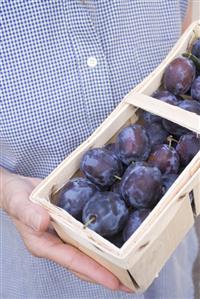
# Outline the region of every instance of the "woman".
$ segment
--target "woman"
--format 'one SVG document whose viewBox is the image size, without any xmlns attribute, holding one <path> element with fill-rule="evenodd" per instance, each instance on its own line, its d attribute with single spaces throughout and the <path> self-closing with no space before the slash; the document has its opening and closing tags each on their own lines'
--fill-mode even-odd
<svg viewBox="0 0 200 299">
<path fill-rule="evenodd" d="M 2 298 L 110 298 L 193 298 L 193 290 L 191 272 L 197 249 L 196 237 L 193 230 L 179 247 L 150 288 L 144 294 L 136 295 L 120 283 L 115 276 L 91 259 L 70 245 L 64 244 L 49 228 L 49 217 L 46 211 L 28 200 L 29 194 L 42 178 L 46 177 L 63 159 L 94 131 L 128 92 L 157 66 L 167 54 L 181 34 L 182 23 L 187 7 L 187 0 L 159 1 L 62 1 L 3 1 L 3 85 L 2 122 L 3 126 L 1 163 L 3 183 L 1 187 L 2 247 Z"/>
</svg>

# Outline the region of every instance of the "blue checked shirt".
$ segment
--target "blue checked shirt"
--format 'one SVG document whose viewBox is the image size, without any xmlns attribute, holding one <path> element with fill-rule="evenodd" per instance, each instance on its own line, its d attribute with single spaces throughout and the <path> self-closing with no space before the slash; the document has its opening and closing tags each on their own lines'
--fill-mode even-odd
<svg viewBox="0 0 200 299">
<path fill-rule="evenodd" d="M 49 174 L 62 160 L 95 130 L 130 90 L 156 67 L 165 57 L 181 34 L 181 23 L 187 7 L 187 0 L 119 0 L 85 1 L 71 0 L 27 1 L 13 0 L 11 1 L 2 1 L 2 84 L 1 127 L 1 165 L 15 173 L 42 178 Z M 37 299 L 50 298 L 70 298 L 74 299 L 105 298 L 144 298 L 154 299 L 193 298 L 192 272 L 192 264 L 195 258 L 196 246 L 194 232 L 190 234 L 164 268 L 159 277 L 145 294 L 136 295 L 110 291 L 100 286 L 81 281 L 67 270 L 49 261 L 32 257 L 27 250 L 7 215 L 1 211 L 2 247 L 1 298 Z M 194 246 L 192 253 L 189 249 L 188 242 Z"/>
</svg>

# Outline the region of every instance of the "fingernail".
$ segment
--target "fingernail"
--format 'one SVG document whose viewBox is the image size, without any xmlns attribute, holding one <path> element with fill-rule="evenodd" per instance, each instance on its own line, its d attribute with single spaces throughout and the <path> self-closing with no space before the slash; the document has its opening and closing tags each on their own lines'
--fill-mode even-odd
<svg viewBox="0 0 200 299">
<path fill-rule="evenodd" d="M 121 284 L 119 287 L 120 290 L 123 291 L 130 293 L 133 293 L 134 291 L 127 287 Z"/>
<path fill-rule="evenodd" d="M 42 216 L 41 215 L 33 214 L 31 217 L 31 224 L 30 222 L 31 227 L 35 230 L 40 230 L 42 220 Z"/>
</svg>

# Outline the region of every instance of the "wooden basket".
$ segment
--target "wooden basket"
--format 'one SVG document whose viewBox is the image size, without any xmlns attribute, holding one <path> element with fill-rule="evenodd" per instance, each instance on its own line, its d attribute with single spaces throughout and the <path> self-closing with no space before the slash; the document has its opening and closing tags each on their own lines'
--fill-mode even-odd
<svg viewBox="0 0 200 299">
<path fill-rule="evenodd" d="M 200 116 L 152 98 L 149 95 L 153 93 L 160 85 L 163 72 L 166 67 L 172 59 L 185 52 L 188 46 L 195 37 L 200 36 L 200 21 L 192 24 L 179 40 L 166 58 L 159 67 L 130 92 L 95 132 L 71 154 L 42 182 L 33 191 L 30 198 L 33 202 L 38 203 L 48 210 L 51 217 L 53 226 L 62 240 L 73 245 L 103 265 L 117 276 L 123 284 L 136 291 L 143 291 L 147 289 L 176 248 L 193 225 L 196 217 L 200 214 L 200 150 L 198 153 L 179 176 L 175 182 L 163 197 L 138 229 L 120 249 L 93 231 L 88 228 L 84 229 L 82 224 L 65 211 L 50 202 L 50 196 L 53 185 L 58 190 L 72 177 L 79 171 L 80 161 L 84 153 L 89 149 L 95 147 L 100 147 L 109 142 L 117 133 L 121 128 L 129 123 L 135 123 L 138 118 L 137 112 L 139 108 L 154 113 L 200 134 Z M 193 203 L 189 197 L 189 192 L 193 192 Z"/>
</svg>

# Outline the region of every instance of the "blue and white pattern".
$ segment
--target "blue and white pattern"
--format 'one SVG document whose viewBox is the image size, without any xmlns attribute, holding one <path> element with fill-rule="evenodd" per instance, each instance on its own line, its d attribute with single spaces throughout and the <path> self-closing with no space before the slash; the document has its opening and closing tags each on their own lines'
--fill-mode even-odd
<svg viewBox="0 0 200 299">
<path fill-rule="evenodd" d="M 1 165 L 13 172 L 25 175 L 44 178 L 73 150 L 89 136 L 109 114 L 129 91 L 147 75 L 162 61 L 181 34 L 181 23 L 187 7 L 187 0 L 128 0 L 98 1 L 68 0 L 30 1 L 14 0 L 2 2 L 2 65 L 3 69 L 2 84 L 2 96 Z M 158 298 L 169 299 L 177 298 L 186 299 L 193 298 L 193 290 L 191 272 L 197 249 L 196 240 L 193 230 L 188 236 L 160 274 L 160 276 L 145 294 L 137 295 L 109 291 L 100 286 L 82 282 L 67 270 L 45 259 L 37 259 L 29 254 L 9 218 L 2 211 L 2 260 L 2 290 L 1 298 L 24 298 L 28 299 L 59 298 L 83 299 L 96 298 Z M 193 251 L 189 250 L 190 245 L 193 244 Z"/>
</svg>

